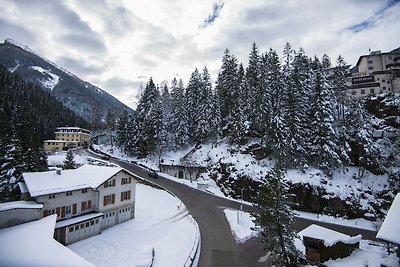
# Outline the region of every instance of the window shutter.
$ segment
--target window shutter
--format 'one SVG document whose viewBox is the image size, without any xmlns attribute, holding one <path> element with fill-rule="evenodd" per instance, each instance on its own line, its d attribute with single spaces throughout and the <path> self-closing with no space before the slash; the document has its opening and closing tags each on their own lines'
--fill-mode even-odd
<svg viewBox="0 0 400 267">
<path fill-rule="evenodd" d="M 61 209 L 61 216 L 62 218 L 65 217 L 65 206 L 62 206 Z"/>
<path fill-rule="evenodd" d="M 122 202 L 124 200 L 123 195 L 124 192 L 121 192 L 121 198 L 120 198 Z"/>
<path fill-rule="evenodd" d="M 125 184 L 124 183 L 124 178 L 121 178 L 121 185 Z"/>
<path fill-rule="evenodd" d="M 115 179 L 113 179 L 112 182 L 112 186 L 115 186 Z"/>
<path fill-rule="evenodd" d="M 131 183 L 131 179 L 133 178 L 129 177 L 129 183 Z"/>
<path fill-rule="evenodd" d="M 48 210 L 44 210 L 43 213 L 43 217 L 49 216 L 48 215 Z"/>
<path fill-rule="evenodd" d="M 115 202 L 115 194 L 112 194 L 112 204 L 116 203 Z"/>
<path fill-rule="evenodd" d="M 107 204 L 106 200 L 107 200 L 106 196 L 104 196 L 103 199 L 103 206 L 106 206 Z"/>
<path fill-rule="evenodd" d="M 90 209 L 91 207 L 91 200 L 89 200 L 88 203 L 88 207 L 86 208 Z"/>
<path fill-rule="evenodd" d="M 131 199 L 131 191 L 128 191 L 128 199 Z"/>
<path fill-rule="evenodd" d="M 60 207 L 57 207 L 56 210 L 57 217 L 61 216 L 60 215 Z"/>
<path fill-rule="evenodd" d="M 107 181 L 103 183 L 104 188 L 107 188 Z"/>
<path fill-rule="evenodd" d="M 75 204 L 77 203 L 73 204 L 73 211 L 72 212 L 74 216 L 77 212 L 77 204 Z"/>
</svg>

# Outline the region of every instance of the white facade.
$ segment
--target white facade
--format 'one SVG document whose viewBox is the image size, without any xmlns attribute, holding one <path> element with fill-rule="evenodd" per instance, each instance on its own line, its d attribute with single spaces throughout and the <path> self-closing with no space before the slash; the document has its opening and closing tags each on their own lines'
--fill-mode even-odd
<svg viewBox="0 0 400 267">
<path fill-rule="evenodd" d="M 53 214 L 57 215 L 56 233 L 55 234 L 57 240 L 64 244 L 70 244 L 77 241 L 100 233 L 102 229 L 107 228 L 134 218 L 135 212 L 136 181 L 133 174 L 121 168 L 86 165 L 74 170 L 63 170 L 59 174 L 55 171 L 44 172 L 40 173 L 25 173 L 22 175 L 29 193 L 23 196 L 44 205 L 40 212 L 40 217 L 45 217 Z"/>
</svg>

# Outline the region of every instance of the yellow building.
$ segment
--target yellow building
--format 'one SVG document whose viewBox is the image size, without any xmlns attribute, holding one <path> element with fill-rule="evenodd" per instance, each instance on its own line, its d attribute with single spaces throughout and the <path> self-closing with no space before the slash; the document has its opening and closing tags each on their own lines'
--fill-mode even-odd
<svg viewBox="0 0 400 267">
<path fill-rule="evenodd" d="M 44 140 L 44 151 L 54 151 L 61 150 L 78 147 L 86 147 L 89 145 L 91 133 L 90 131 L 82 128 L 76 127 L 58 127 L 55 132 L 55 140 Z"/>
</svg>

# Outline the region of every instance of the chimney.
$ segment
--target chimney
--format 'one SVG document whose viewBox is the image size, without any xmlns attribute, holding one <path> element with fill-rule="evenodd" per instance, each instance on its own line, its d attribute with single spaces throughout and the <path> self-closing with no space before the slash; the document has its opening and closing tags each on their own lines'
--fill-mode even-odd
<svg viewBox="0 0 400 267">
<path fill-rule="evenodd" d="M 57 169 L 56 172 L 58 175 L 61 175 L 61 169 Z"/>
</svg>

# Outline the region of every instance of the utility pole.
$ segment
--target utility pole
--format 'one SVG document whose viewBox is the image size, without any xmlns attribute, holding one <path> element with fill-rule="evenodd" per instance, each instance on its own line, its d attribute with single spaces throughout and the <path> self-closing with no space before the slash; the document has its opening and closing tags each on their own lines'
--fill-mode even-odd
<svg viewBox="0 0 400 267">
<path fill-rule="evenodd" d="M 240 220 L 241 217 L 242 219 L 243 205 L 243 194 L 244 188 L 242 188 L 241 191 L 241 199 L 240 206 L 240 210 L 238 210 L 237 215 L 237 223 L 239 226 Z M 240 217 L 239 215 L 240 212 Z"/>
</svg>

